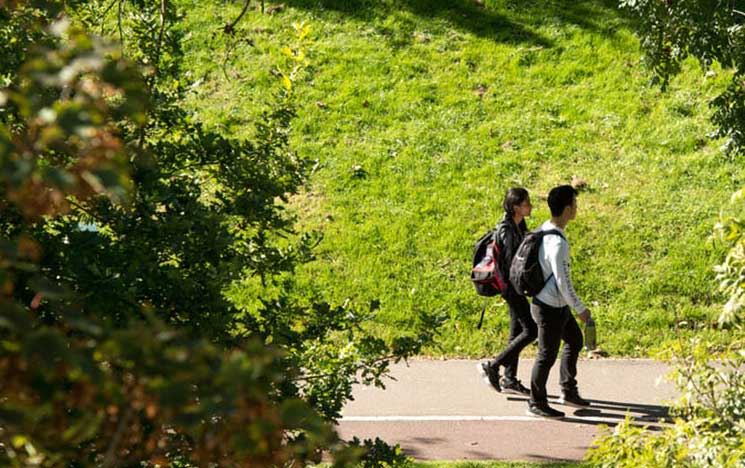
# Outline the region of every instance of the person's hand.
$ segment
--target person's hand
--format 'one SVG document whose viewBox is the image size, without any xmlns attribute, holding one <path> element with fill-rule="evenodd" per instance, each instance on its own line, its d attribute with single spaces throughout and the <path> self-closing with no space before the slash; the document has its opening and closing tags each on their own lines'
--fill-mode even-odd
<svg viewBox="0 0 745 468">
<path fill-rule="evenodd" d="M 577 316 L 581 321 L 586 323 L 588 319 L 592 318 L 591 317 L 591 313 L 589 309 L 585 309 L 582 313 L 578 314 Z"/>
</svg>

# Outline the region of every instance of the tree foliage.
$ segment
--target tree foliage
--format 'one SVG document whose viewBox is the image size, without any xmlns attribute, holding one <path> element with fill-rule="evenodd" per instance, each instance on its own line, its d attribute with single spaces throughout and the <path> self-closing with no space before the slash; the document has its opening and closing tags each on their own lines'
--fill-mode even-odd
<svg viewBox="0 0 745 468">
<path fill-rule="evenodd" d="M 713 111 L 712 120 L 718 127 L 712 136 L 725 138 L 725 150 L 730 154 L 741 154 L 745 148 L 745 2 L 738 0 L 709 0 L 704 2 L 693 0 L 621 0 L 620 5 L 631 11 L 638 18 L 639 34 L 646 61 L 664 86 L 674 74 L 679 71 L 681 62 L 690 56 L 695 57 L 705 69 L 716 63 L 734 72 L 728 88 L 711 103 Z"/>
<path fill-rule="evenodd" d="M 696 340 L 685 342 L 681 341 L 666 357 L 676 366 L 672 374 L 681 395 L 671 408 L 675 423 L 654 434 L 633 426 L 627 421 L 602 437 L 587 458 L 593 465 L 601 467 L 715 467 L 729 468 L 742 467 L 745 453 L 745 377 L 741 370 L 745 364 L 745 343 L 736 341 L 723 351 L 704 341 Z M 742 154 L 745 147 L 745 3 L 736 1 L 718 1 L 622 0 L 621 4 L 636 13 L 639 19 L 641 40 L 646 58 L 663 85 L 678 71 L 681 61 L 690 56 L 697 58 L 705 69 L 718 62 L 726 69 L 731 69 L 733 78 L 726 90 L 710 103 L 714 110 L 713 121 L 719 126 L 714 136 L 726 138 L 724 150 L 733 155 Z M 729 249 L 724 262 L 716 267 L 719 289 L 729 297 L 718 319 L 721 330 L 732 328 L 741 331 L 745 296 L 745 223 L 738 216 L 727 216 L 715 228 L 715 237 Z M 736 203 L 742 203 L 742 191 L 738 191 L 731 199 Z"/>
<path fill-rule="evenodd" d="M 292 270 L 297 263 L 311 259 L 313 236 L 295 233 L 284 202 L 305 183 L 307 162 L 288 147 L 295 78 L 305 64 L 302 47 L 309 30 L 298 24 L 295 47 L 286 49 L 287 62 L 279 72 L 279 84 L 250 140 L 234 139 L 202 125 L 183 103 L 190 85 L 182 54 L 182 14 L 176 1 L 117 0 L 109 2 L 1 2 L 0 9 L 3 90 L 0 96 L 0 282 L 3 291 L 0 312 L 0 462 L 5 466 L 133 466 L 143 462 L 190 461 L 201 465 L 258 466 L 317 460 L 322 449 L 334 451 L 340 465 L 359 450 L 343 448 L 327 421 L 338 416 L 356 381 L 381 384 L 390 361 L 414 354 L 435 332 L 434 322 L 425 318 L 425 332 L 386 343 L 367 334 L 362 325 L 367 316 L 342 305 L 304 303 L 292 296 Z M 227 299 L 224 292 L 239 279 L 253 277 L 280 285 L 281 294 L 257 298 L 255 310 L 241 310 Z M 98 39 L 91 31 L 102 31 L 113 39 Z"/>
<path fill-rule="evenodd" d="M 724 261 L 716 267 L 717 278 L 720 282 L 719 287 L 729 298 L 719 318 L 720 325 L 733 324 L 737 326 L 741 325 L 744 317 L 743 310 L 745 303 L 745 220 L 738 216 L 726 216 L 716 227 L 716 235 L 729 249 Z M 741 205 L 745 192 L 741 189 L 732 195 L 732 203 Z"/>
</svg>

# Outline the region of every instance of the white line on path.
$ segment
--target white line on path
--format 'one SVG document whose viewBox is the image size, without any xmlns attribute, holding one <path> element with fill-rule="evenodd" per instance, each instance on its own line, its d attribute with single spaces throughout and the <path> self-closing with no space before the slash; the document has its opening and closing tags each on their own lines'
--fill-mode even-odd
<svg viewBox="0 0 745 468">
<path fill-rule="evenodd" d="M 433 422 L 442 421 L 507 421 L 530 422 L 542 422 L 547 420 L 542 418 L 527 416 L 349 416 L 339 419 L 343 422 Z M 589 422 L 604 423 L 614 425 L 618 423 L 618 419 L 597 417 L 590 417 L 584 416 L 580 417 L 575 415 L 576 417 Z"/>
</svg>

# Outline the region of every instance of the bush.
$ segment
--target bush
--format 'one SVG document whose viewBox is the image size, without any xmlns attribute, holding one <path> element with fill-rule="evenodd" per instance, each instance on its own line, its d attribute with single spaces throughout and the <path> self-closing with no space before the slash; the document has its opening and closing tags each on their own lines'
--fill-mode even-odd
<svg viewBox="0 0 745 468">
<path fill-rule="evenodd" d="M 664 356 L 676 367 L 672 375 L 682 396 L 672 406 L 671 414 L 675 417 L 674 424 L 658 433 L 651 433 L 631 425 L 628 420 L 600 439 L 598 445 L 589 452 L 588 461 L 600 467 L 715 467 L 720 468 L 741 467 L 745 454 L 745 377 L 742 370 L 745 365 L 745 342 L 735 342 L 725 349 L 720 349 L 705 341 L 695 339 L 686 342 L 682 340 Z M 730 249 L 725 261 L 716 268 L 721 290 L 730 297 L 719 318 L 720 328 L 741 327 L 742 320 L 743 288 L 745 278 L 745 224 L 736 216 L 725 217 L 715 230 L 716 236 Z M 733 195 L 734 202 L 742 202 L 742 190 Z"/>
</svg>

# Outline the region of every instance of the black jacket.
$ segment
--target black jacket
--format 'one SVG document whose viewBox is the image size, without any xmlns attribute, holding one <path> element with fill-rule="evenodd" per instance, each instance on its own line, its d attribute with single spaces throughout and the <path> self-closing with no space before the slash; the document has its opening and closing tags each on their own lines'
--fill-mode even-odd
<svg viewBox="0 0 745 468">
<path fill-rule="evenodd" d="M 519 225 L 515 223 L 511 216 L 505 213 L 504 217 L 498 224 L 496 228 L 497 234 L 497 247 L 499 248 L 501 255 L 500 269 L 507 284 L 507 290 L 503 295 L 506 297 L 509 292 L 514 292 L 511 284 L 509 280 L 509 272 L 511 263 L 514 256 L 527 231 L 527 226 L 523 218 Z"/>
</svg>

